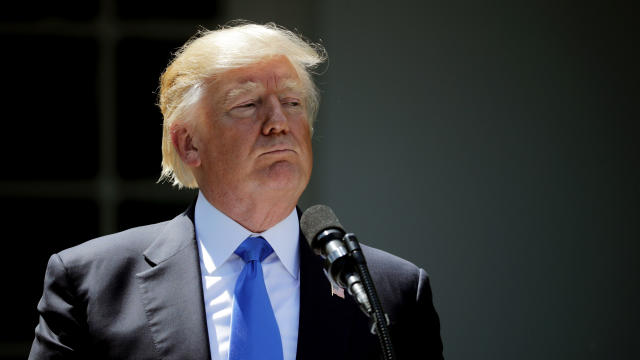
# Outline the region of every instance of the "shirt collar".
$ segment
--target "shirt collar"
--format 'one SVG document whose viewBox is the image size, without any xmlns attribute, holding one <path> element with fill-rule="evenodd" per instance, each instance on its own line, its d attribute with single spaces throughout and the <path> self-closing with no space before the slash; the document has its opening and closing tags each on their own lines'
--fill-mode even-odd
<svg viewBox="0 0 640 360">
<path fill-rule="evenodd" d="M 292 276 L 297 279 L 299 271 L 298 243 L 299 231 L 299 224 L 296 209 L 292 210 L 291 214 L 271 228 L 261 233 L 254 233 L 245 228 L 210 204 L 201 192 L 199 192 L 195 207 L 194 217 L 196 237 L 200 246 L 204 246 L 208 251 L 210 258 L 205 261 L 206 270 L 210 274 L 218 268 L 231 257 L 239 245 L 249 236 L 261 236 L 270 244 L 278 258 Z"/>
</svg>

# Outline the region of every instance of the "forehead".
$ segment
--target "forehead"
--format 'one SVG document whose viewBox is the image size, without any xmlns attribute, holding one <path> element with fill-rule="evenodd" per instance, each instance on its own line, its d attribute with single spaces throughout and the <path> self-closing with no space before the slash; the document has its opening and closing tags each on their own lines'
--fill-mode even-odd
<svg viewBox="0 0 640 360">
<path fill-rule="evenodd" d="M 279 56 L 240 68 L 230 70 L 225 72 L 219 77 L 217 81 L 222 88 L 231 88 L 253 83 L 261 87 L 277 89 L 283 87 L 287 87 L 299 82 L 299 77 L 294 67 L 288 59 L 284 56 Z"/>
</svg>

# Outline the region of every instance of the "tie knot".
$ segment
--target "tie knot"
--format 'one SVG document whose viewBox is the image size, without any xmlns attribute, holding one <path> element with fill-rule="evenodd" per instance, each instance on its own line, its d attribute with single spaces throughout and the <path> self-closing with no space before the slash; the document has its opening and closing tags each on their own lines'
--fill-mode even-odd
<svg viewBox="0 0 640 360">
<path fill-rule="evenodd" d="M 261 237 L 250 237 L 245 240 L 242 243 L 236 250 L 235 253 L 243 259 L 247 263 L 251 261 L 262 261 L 273 252 L 273 249 L 265 239 Z"/>
</svg>

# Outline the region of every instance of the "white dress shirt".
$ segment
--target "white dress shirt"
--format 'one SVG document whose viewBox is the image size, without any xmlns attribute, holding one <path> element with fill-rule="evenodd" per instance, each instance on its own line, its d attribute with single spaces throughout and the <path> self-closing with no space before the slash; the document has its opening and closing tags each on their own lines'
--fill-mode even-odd
<svg viewBox="0 0 640 360">
<path fill-rule="evenodd" d="M 270 244 L 274 251 L 262 263 L 266 288 L 276 317 L 282 341 L 284 360 L 296 360 L 300 293 L 298 248 L 299 232 L 299 224 L 295 208 L 289 216 L 273 227 L 262 233 L 256 234 L 246 229 L 211 205 L 200 191 L 195 208 L 195 229 L 198 246 L 206 317 L 211 356 L 213 360 L 228 360 L 231 331 L 231 316 L 233 307 L 235 283 L 245 263 L 234 251 L 248 236 L 261 236 Z"/>
</svg>

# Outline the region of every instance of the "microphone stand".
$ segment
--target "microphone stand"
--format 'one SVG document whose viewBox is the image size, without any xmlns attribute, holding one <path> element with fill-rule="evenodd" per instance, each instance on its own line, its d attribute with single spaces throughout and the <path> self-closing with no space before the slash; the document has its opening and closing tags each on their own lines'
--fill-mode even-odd
<svg viewBox="0 0 640 360">
<path fill-rule="evenodd" d="M 347 249 L 349 256 L 355 264 L 363 286 L 371 306 L 369 307 L 361 303 L 361 307 L 370 319 L 371 333 L 378 335 L 378 337 L 383 354 L 384 360 L 391 360 L 395 359 L 395 355 L 388 327 L 389 323 L 389 318 L 384 312 L 377 294 L 374 284 L 367 267 L 365 258 L 362 252 L 358 241 L 353 233 L 346 233 L 342 239 Z"/>
</svg>

